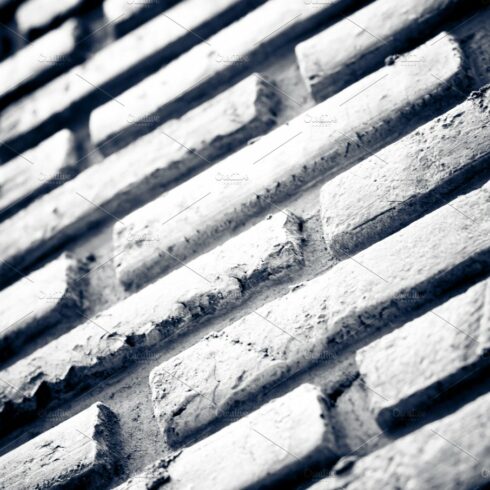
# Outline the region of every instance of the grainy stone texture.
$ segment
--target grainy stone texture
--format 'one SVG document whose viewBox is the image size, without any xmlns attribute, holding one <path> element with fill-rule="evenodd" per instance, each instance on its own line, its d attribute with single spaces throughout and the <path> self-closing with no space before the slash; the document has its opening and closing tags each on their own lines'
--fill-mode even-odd
<svg viewBox="0 0 490 490">
<path fill-rule="evenodd" d="M 6 109 L 0 117 L 0 133 L 4 142 L 17 151 L 23 151 L 58 130 L 68 121 L 78 116 L 81 112 L 87 114 L 94 107 L 114 97 L 127 86 L 151 71 L 153 66 L 162 64 L 200 40 L 193 32 L 203 36 L 210 34 L 229 21 L 229 17 L 236 18 L 245 10 L 247 2 L 243 0 L 219 0 L 204 3 L 200 0 L 187 0 L 181 2 L 171 9 L 97 52 L 86 62 L 72 69 Z M 2 150 L 8 155 L 7 148 Z"/>
<path fill-rule="evenodd" d="M 16 12 L 16 19 L 19 32 L 25 35 L 46 31 L 56 22 L 67 18 L 84 4 L 90 3 L 90 0 L 25 0 Z M 92 4 L 96 3 L 92 0 Z"/>
<path fill-rule="evenodd" d="M 140 283 L 151 280 L 167 270 L 174 263 L 162 255 L 165 251 L 175 253 L 181 261 L 204 249 L 221 236 L 225 230 L 235 229 L 296 193 L 316 180 L 341 171 L 401 135 L 419 120 L 442 106 L 447 107 L 462 94 L 452 88 L 464 86 L 467 74 L 459 48 L 451 36 L 447 36 L 435 45 L 427 44 L 415 50 L 412 55 L 424 59 L 426 63 L 415 66 L 404 64 L 405 57 L 400 58 L 395 64 L 382 69 L 268 134 L 252 145 L 241 150 L 196 177 L 172 190 L 126 217 L 123 224 L 119 223 L 115 226 L 115 249 L 121 254 L 118 273 L 123 282 L 131 280 Z M 139 244 L 135 242 L 128 246 L 127 236 L 149 233 L 159 238 L 153 249 L 140 250 Z M 225 187 L 219 176 L 237 173 L 243 178 L 243 186 Z M 427 75 L 427 69 L 438 76 Z"/>
<path fill-rule="evenodd" d="M 0 488 L 21 490 L 42 489 L 91 488 L 106 483 L 110 477 L 117 460 L 117 419 L 107 406 L 98 403 L 15 449 L 0 458 Z"/>
<path fill-rule="evenodd" d="M 158 423 L 171 444 L 177 444 L 218 418 L 229 409 L 253 398 L 257 399 L 267 388 L 312 365 L 333 350 L 346 348 L 350 340 L 361 338 L 380 329 L 399 324 L 407 313 L 412 313 L 420 306 L 432 303 L 462 280 L 490 269 L 490 225 L 485 218 L 490 210 L 490 183 L 483 188 L 457 199 L 364 251 L 348 259 L 287 295 L 269 303 L 218 333 L 211 334 L 195 345 L 153 370 L 150 380 L 154 391 L 165 385 L 156 407 Z"/>
<path fill-rule="evenodd" d="M 66 253 L 0 292 L 0 359 L 6 358 L 10 354 L 19 350 L 26 342 L 30 338 L 41 333 L 60 322 L 68 320 L 77 316 L 77 312 L 82 308 L 82 298 L 84 269 L 74 258 Z"/>
<path fill-rule="evenodd" d="M 327 464 L 336 458 L 336 444 L 329 417 L 327 405 L 319 389 L 310 384 L 305 384 L 284 396 L 272 401 L 246 417 L 231 424 L 219 432 L 196 444 L 185 449 L 167 464 L 157 463 L 140 475 L 120 486 L 118 490 L 132 490 L 150 488 L 195 488 L 224 489 L 261 488 L 270 485 L 293 480 L 296 476 L 302 476 L 311 466 Z M 163 473 L 163 466 L 166 466 L 166 480 Z"/>
<path fill-rule="evenodd" d="M 355 253 L 401 228 L 428 211 L 445 203 L 446 197 L 459 188 L 473 176 L 488 173 L 490 158 L 490 140 L 488 136 L 490 121 L 489 103 L 490 91 L 486 88 L 478 92 L 472 93 L 469 99 L 443 115 L 418 129 L 326 183 L 321 192 L 321 209 L 323 226 L 326 243 L 333 254 Z"/>
<path fill-rule="evenodd" d="M 68 392 L 92 385 L 103 375 L 108 375 L 120 367 L 130 365 L 138 349 L 147 349 L 190 328 L 196 328 L 199 321 L 234 307 L 273 281 L 287 279 L 303 264 L 301 226 L 299 219 L 279 213 L 184 266 L 77 327 L 4 370 L 1 376 L 3 383 L 0 394 L 2 419 L 0 433 L 10 429 L 9 419 L 37 409 L 40 399 L 35 397 L 41 388 L 44 392 L 48 388 L 57 402 Z M 151 237 L 135 237 L 135 240 L 145 241 L 147 246 L 151 246 Z"/>
<path fill-rule="evenodd" d="M 215 91 L 216 87 L 232 80 L 241 73 L 265 59 L 285 44 L 336 13 L 343 7 L 349 4 L 352 0 L 333 0 L 316 5 L 311 5 L 302 0 L 271 0 L 230 26 L 222 30 L 119 96 L 117 101 L 110 101 L 93 111 L 90 118 L 90 129 L 93 140 L 100 145 L 108 143 L 109 147 L 117 148 L 130 142 L 136 137 L 148 131 L 152 128 L 128 123 L 128 113 L 133 114 L 136 119 L 153 118 L 156 125 L 175 111 L 178 107 Z"/>
<path fill-rule="evenodd" d="M 464 380 L 468 381 L 488 366 L 488 354 L 490 350 L 490 289 L 488 280 L 474 286 L 464 293 L 452 299 L 443 305 L 378 340 L 356 353 L 356 359 L 362 379 L 368 387 L 368 407 L 383 428 L 392 423 L 403 423 L 423 412 L 451 387 Z"/>
<path fill-rule="evenodd" d="M 105 18 L 108 23 L 118 37 L 137 27 L 158 14 L 175 4 L 178 0 L 104 0 L 102 5 Z"/>
<path fill-rule="evenodd" d="M 77 162 L 74 134 L 70 131 L 65 129 L 45 140 L 36 147 L 28 151 L 0 167 L 0 217 L 3 218 L 14 213 L 41 195 L 71 179 L 79 170 L 82 166 L 82 162 Z"/>
<path fill-rule="evenodd" d="M 490 407 L 490 395 L 487 394 L 470 403 L 455 413 L 422 428 L 365 457 L 353 462 L 352 457 L 339 462 L 331 476 L 310 487 L 313 490 L 340 490 L 408 489 L 438 489 L 451 490 L 483 488 L 488 484 L 488 462 L 490 455 L 490 446 L 488 434 Z"/>
<path fill-rule="evenodd" d="M 333 95 L 361 78 L 374 69 L 383 64 L 383 60 L 390 55 L 405 51 L 411 42 L 424 35 L 437 25 L 442 23 L 450 12 L 463 2 L 459 0 L 408 0 L 401 3 L 390 0 L 377 0 L 309 39 L 299 44 L 296 49 L 300 69 L 307 84 L 315 99 L 319 101 Z M 414 64 L 424 62 L 420 58 L 414 57 L 409 61 Z"/>
<path fill-rule="evenodd" d="M 252 75 L 227 91 L 212 99 L 177 120 L 170 121 L 130 147 L 89 168 L 72 180 L 35 202 L 18 214 L 0 225 L 0 248 L 3 258 L 8 264 L 0 264 L 0 271 L 5 278 L 15 273 L 10 267 L 22 268 L 32 263 L 36 258 L 101 221 L 111 219 L 120 221 L 124 214 L 158 195 L 176 180 L 209 165 L 215 160 L 264 132 L 274 123 L 272 112 L 277 100 L 270 84 Z M 142 241 L 129 239 L 128 247 L 132 243 L 140 245 Z M 132 236 L 144 236 L 141 232 Z"/>
<path fill-rule="evenodd" d="M 80 56 L 76 49 L 76 44 L 80 30 L 77 20 L 71 20 L 33 42 L 6 59 L 0 65 L 0 103 L 4 105 L 29 91 L 38 87 L 79 62 Z"/>
</svg>

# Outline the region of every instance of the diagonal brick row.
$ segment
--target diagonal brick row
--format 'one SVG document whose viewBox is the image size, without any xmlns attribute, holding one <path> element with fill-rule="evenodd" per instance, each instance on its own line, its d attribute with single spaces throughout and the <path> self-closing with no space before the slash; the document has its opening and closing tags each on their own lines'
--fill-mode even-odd
<svg viewBox="0 0 490 490">
<path fill-rule="evenodd" d="M 0 457 L 0 480 L 2 488 L 21 490 L 63 488 L 88 488 L 106 483 L 110 480 L 117 462 L 118 454 L 116 440 L 118 429 L 118 423 L 115 414 L 106 406 L 99 402 L 60 424 Z"/>
<path fill-rule="evenodd" d="M 11 215 L 37 198 L 69 180 L 82 168 L 84 162 L 78 162 L 74 134 L 66 128 L 45 140 L 37 146 L 0 167 L 1 192 L 0 197 L 0 215 L 2 219 Z"/>
<path fill-rule="evenodd" d="M 256 314 L 249 314 L 218 333 L 211 334 L 185 351 L 154 369 L 150 377 L 156 418 L 167 440 L 176 445 L 218 419 L 231 407 L 239 409 L 241 404 L 252 399 L 256 400 L 272 386 L 313 365 L 332 351 L 345 348 L 352 342 L 387 327 L 400 325 L 407 315 L 413 315 L 420 308 L 441 300 L 451 289 L 490 272 L 490 226 L 485 218 L 490 210 L 490 184 L 457 199 L 356 255 L 351 257 L 301 287 L 259 309 Z M 191 397 L 188 386 L 194 391 Z"/>
<path fill-rule="evenodd" d="M 90 128 L 92 139 L 97 145 L 103 145 L 103 151 L 113 151 L 129 143 L 137 137 L 148 131 L 152 128 L 128 123 L 128 113 L 133 114 L 136 119 L 154 119 L 154 126 L 171 116 L 180 107 L 213 93 L 218 87 L 231 82 L 238 76 L 250 69 L 285 45 L 322 22 L 330 18 L 352 2 L 352 0 L 332 0 L 313 5 L 301 0 L 269 0 L 265 4 L 195 47 L 191 50 L 117 97 L 118 101 L 110 101 L 92 112 L 90 119 Z"/>
<path fill-rule="evenodd" d="M 273 217 L 260 223 L 222 245 L 190 262 L 146 288 L 104 311 L 4 370 L 0 378 L 0 433 L 9 432 L 23 413 L 32 414 L 51 398 L 58 402 L 68 394 L 95 384 L 103 377 L 111 375 L 118 369 L 130 365 L 147 350 L 189 329 L 197 328 L 199 322 L 230 310 L 274 282 L 288 279 L 303 267 L 301 221 L 295 217 L 279 213 Z M 153 236 L 133 236 L 151 248 Z M 46 395 L 38 399 L 39 389 Z"/>
<path fill-rule="evenodd" d="M 170 121 L 130 147 L 89 168 L 73 179 L 32 204 L 10 219 L 0 224 L 0 230 L 9 230 L 8 234 L 0 232 L 0 248 L 4 262 L 0 266 L 3 280 L 15 276 L 15 270 L 28 266 L 41 256 L 87 229 L 105 220 L 119 220 L 129 211 L 155 197 L 177 180 L 206 166 L 264 132 L 274 123 L 273 108 L 277 106 L 277 99 L 269 83 L 252 75 L 227 91 L 212 99 L 177 120 Z"/>
<path fill-rule="evenodd" d="M 287 483 L 302 477 L 311 468 L 325 465 L 336 459 L 335 448 L 335 440 L 328 412 L 328 406 L 320 391 L 312 385 L 305 384 L 284 396 L 274 400 L 243 419 L 233 423 L 219 432 L 185 449 L 172 459 L 158 461 L 143 472 L 119 486 L 117 490 L 141 490 L 149 488 L 209 488 L 227 490 L 231 488 L 259 488 Z"/>
<path fill-rule="evenodd" d="M 432 209 L 442 205 L 450 195 L 476 176 L 483 180 L 488 173 L 490 158 L 490 141 L 488 137 L 490 91 L 488 87 L 471 94 L 470 98 L 443 115 L 428 123 L 328 182 L 323 186 L 321 194 L 321 205 L 324 236 L 331 252 L 341 256 L 345 253 L 355 253 L 394 232 Z"/>
<path fill-rule="evenodd" d="M 299 44 L 296 48 L 296 52 L 301 72 L 314 98 L 319 101 L 331 96 L 358 80 L 374 69 L 382 65 L 387 56 L 406 51 L 414 41 L 418 41 L 438 25 L 441 25 L 456 8 L 464 3 L 460 0 L 409 0 L 404 2 L 402 6 L 390 0 L 376 0 L 368 5 L 318 34 Z M 424 62 L 414 55 L 408 62 L 414 64 Z M 342 49 L 334 48 L 342 45 Z"/>
<path fill-rule="evenodd" d="M 82 30 L 77 20 L 69 20 L 61 26 L 26 46 L 0 63 L 0 104 L 3 106 L 56 77 L 56 76 L 82 61 L 82 55 L 78 44 Z"/>
<path fill-rule="evenodd" d="M 25 277 L 8 288 L 0 292 L 0 361 L 22 348 L 30 338 L 43 333 L 61 322 L 80 317 L 77 312 L 81 310 L 83 296 L 82 292 L 84 284 L 83 280 L 85 272 L 81 264 L 69 254 L 64 253 L 63 255 Z"/>
<path fill-rule="evenodd" d="M 69 121 L 78 117 L 80 113 L 87 113 L 92 108 L 110 99 L 158 66 L 179 54 L 239 16 L 247 11 L 249 3 L 244 0 L 222 0 L 204 3 L 200 0 L 184 0 L 176 6 L 102 49 L 81 65 L 77 66 L 5 109 L 0 117 L 0 134 L 3 143 L 0 150 L 4 159 L 11 157 L 12 149 L 18 152 L 24 151 L 63 127 Z"/>
<path fill-rule="evenodd" d="M 381 488 L 437 488 L 451 490 L 466 488 L 484 488 L 488 483 L 489 472 L 487 464 L 490 454 L 488 427 L 490 408 L 490 393 L 478 398 L 456 412 L 426 426 L 362 458 L 347 458 L 339 462 L 330 476 L 309 487 L 312 490 L 358 490 Z"/>
<path fill-rule="evenodd" d="M 125 0 L 104 0 L 102 4 L 103 12 L 108 26 L 110 26 L 116 37 L 120 37 L 174 5 L 179 0 L 135 0 L 131 1 Z"/>
<path fill-rule="evenodd" d="M 404 56 L 393 65 L 387 66 L 268 134 L 252 145 L 241 150 L 199 175 L 132 213 L 115 227 L 115 244 L 119 257 L 117 271 L 124 286 L 141 285 L 169 269 L 173 262 L 161 255 L 165 251 L 174 251 L 182 261 L 202 250 L 220 237 L 225 230 L 243 225 L 253 216 L 258 215 L 298 193 L 309 184 L 341 171 L 407 132 L 419 122 L 450 106 L 459 99 L 469 78 L 467 69 L 458 44 L 448 35 L 435 45 L 429 43 L 415 50 L 414 55 L 423 58 L 427 64 L 414 66 L 404 64 Z M 154 249 L 141 249 L 138 244 L 127 240 L 128 235 L 149 232 L 161 237 Z M 228 175 L 236 172 L 247 178 L 241 187 L 235 188 L 224 187 L 218 179 L 218 175 Z M 161 221 L 162 209 L 166 218 L 175 217 L 170 221 Z"/>
</svg>

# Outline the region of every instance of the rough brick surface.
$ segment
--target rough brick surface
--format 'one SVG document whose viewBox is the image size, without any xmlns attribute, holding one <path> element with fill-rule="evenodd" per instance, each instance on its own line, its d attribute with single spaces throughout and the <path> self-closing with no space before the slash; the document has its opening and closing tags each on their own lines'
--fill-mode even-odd
<svg viewBox="0 0 490 490">
<path fill-rule="evenodd" d="M 45 140 L 36 147 L 28 151 L 0 167 L 1 192 L 0 197 L 0 217 L 4 217 L 14 213 L 36 198 L 54 188 L 63 184 L 72 178 L 82 166 L 82 162 L 77 162 L 74 136 L 72 132 L 65 129 Z"/>
<path fill-rule="evenodd" d="M 88 488 L 92 485 L 104 484 L 109 478 L 117 460 L 116 440 L 117 434 L 117 419 L 107 406 L 98 403 L 15 449 L 0 458 L 0 480 L 2 488 L 19 490 L 75 488 Z"/>
<path fill-rule="evenodd" d="M 296 290 L 266 305 L 218 333 L 210 335 L 181 354 L 163 364 L 152 372 L 151 385 L 166 386 L 165 395 L 160 398 L 156 410 L 158 423 L 170 442 L 175 444 L 213 421 L 231 407 L 258 395 L 273 384 L 284 380 L 300 370 L 310 366 L 338 344 L 399 322 L 404 314 L 432 301 L 472 272 L 488 271 L 490 259 L 489 223 L 483 218 L 490 209 L 489 184 L 482 188 L 456 200 L 342 263 Z M 431 253 L 435 246 L 437 254 Z"/>
<path fill-rule="evenodd" d="M 476 376 L 488 365 L 488 355 L 490 348 L 490 289 L 488 280 L 474 286 L 464 293 L 452 299 L 443 305 L 374 342 L 357 353 L 356 359 L 362 379 L 369 388 L 369 407 L 382 426 L 392 423 L 404 422 L 419 414 L 452 386 Z"/>
<path fill-rule="evenodd" d="M 198 321 L 228 310 L 273 281 L 287 278 L 302 266 L 300 222 L 295 218 L 280 213 L 271 219 L 261 223 L 210 252 L 205 254 L 109 309 L 103 312 L 21 360 L 4 371 L 1 378 L 6 384 L 0 394 L 3 417 L 0 432 L 8 430 L 8 418 L 22 412 L 36 409 L 36 393 L 43 387 L 49 386 L 59 397 L 65 392 L 95 383 L 100 375 L 108 375 L 118 368 L 132 363 L 132 355 L 139 349 L 149 348 L 180 332 L 197 325 Z M 151 237 L 134 236 L 135 240 L 147 241 L 146 246 L 151 246 Z"/>
<path fill-rule="evenodd" d="M 180 260 L 185 260 L 219 237 L 224 230 L 242 225 L 252 216 L 259 214 L 298 192 L 313 181 L 339 171 L 361 159 L 405 130 L 427 110 L 433 111 L 438 104 L 446 105 L 461 95 L 451 87 L 463 84 L 466 74 L 458 44 L 449 35 L 435 45 L 427 44 L 414 51 L 414 55 L 425 58 L 427 65 L 405 66 L 403 57 L 393 65 L 382 69 L 268 134 L 252 145 L 237 152 L 218 164 L 126 217 L 123 224 L 117 224 L 115 228 L 116 251 L 125 255 L 117 271 L 124 282 L 129 278 L 137 282 L 148 281 L 169 268 L 173 261 L 161 256 L 164 251 L 175 252 Z M 153 248 L 141 251 L 137 243 L 128 246 L 127 236 L 147 233 L 160 237 Z M 245 182 L 237 188 L 225 187 L 219 179 L 219 175 L 228 175 L 238 173 Z M 314 123 L 334 116 L 333 122 L 319 125 Z M 434 76 L 427 75 L 427 66 L 431 69 Z M 161 210 L 165 210 L 165 218 L 162 222 Z"/>
<path fill-rule="evenodd" d="M 402 227 L 430 210 L 445 203 L 447 195 L 469 180 L 473 175 L 483 175 L 488 169 L 490 158 L 490 142 L 488 136 L 490 91 L 486 89 L 471 95 L 469 99 L 440 117 L 428 123 L 325 184 L 321 196 L 322 217 L 325 239 L 332 253 L 340 255 L 354 253 Z"/>
<path fill-rule="evenodd" d="M 430 488 L 454 490 L 464 488 L 483 488 L 488 482 L 488 470 L 487 466 L 490 450 L 487 434 L 490 409 L 490 394 L 475 400 L 455 413 L 429 425 L 359 460 L 352 464 L 352 460 L 340 461 L 337 467 L 337 473 L 311 487 L 311 490 L 344 490 L 384 488 L 388 489 L 403 488 Z"/>
<path fill-rule="evenodd" d="M 386 57 L 405 51 L 410 42 L 428 32 L 459 4 L 464 3 L 459 0 L 407 0 L 401 5 L 390 0 L 377 0 L 309 39 L 298 45 L 296 51 L 301 71 L 308 86 L 316 100 L 322 100 L 336 93 L 364 76 L 382 63 Z M 423 63 L 422 59 L 415 56 L 409 60 L 411 64 Z M 343 46 L 336 50 L 335 46 Z"/>
<path fill-rule="evenodd" d="M 0 101 L 4 104 L 23 94 L 29 89 L 37 88 L 42 84 L 76 64 L 80 56 L 77 52 L 76 45 L 80 29 L 78 21 L 71 20 L 30 44 L 0 63 Z"/>
<path fill-rule="evenodd" d="M 121 87 L 148 72 L 154 64 L 163 63 L 200 39 L 188 31 L 201 31 L 201 35 L 217 30 L 222 22 L 226 22 L 228 16 L 224 14 L 231 8 L 237 17 L 241 9 L 245 8 L 245 0 L 222 0 L 206 3 L 207 8 L 203 9 L 201 0 L 186 0 L 152 20 L 96 53 L 86 62 L 74 68 L 6 109 L 0 117 L 0 129 L 2 140 L 17 151 L 22 151 L 59 129 L 69 118 L 77 116 L 79 111 L 88 111 L 93 107 L 115 96 Z M 180 25 L 186 25 L 187 30 Z"/>
<path fill-rule="evenodd" d="M 313 6 L 301 0 L 269 0 L 265 4 L 197 46 L 157 72 L 119 96 L 117 101 L 109 101 L 91 114 L 90 126 L 93 139 L 98 144 L 107 143 L 116 148 L 129 142 L 135 137 L 150 129 L 128 123 L 128 113 L 133 114 L 138 119 L 154 118 L 156 124 L 183 104 L 215 90 L 217 86 L 231 80 L 251 66 L 263 60 L 286 42 L 306 31 L 322 20 L 331 16 L 351 0 L 333 0 Z"/>
<path fill-rule="evenodd" d="M 5 289 L 0 292 L 0 359 L 4 358 L 22 347 L 30 337 L 42 333 L 49 328 L 62 321 L 66 321 L 76 316 L 76 312 L 82 308 L 82 291 L 84 271 L 82 266 L 72 257 L 67 254 L 63 255 Z"/>
<path fill-rule="evenodd" d="M 15 273 L 10 267 L 21 268 L 30 264 L 38 257 L 69 238 L 105 219 L 120 220 L 125 213 L 155 196 L 177 179 L 210 164 L 233 149 L 264 132 L 273 124 L 272 107 L 277 103 L 270 85 L 256 76 L 251 76 L 230 89 L 180 118 L 169 122 L 148 135 L 135 145 L 112 156 L 100 164 L 91 167 L 74 179 L 32 204 L 20 213 L 0 225 L 0 229 L 16 232 L 19 239 L 14 241 L 6 233 L 0 241 L 1 254 L 8 263 L 0 265 L 1 274 L 6 277 Z M 135 243 L 139 246 L 142 241 L 130 240 L 128 244 Z"/>
<path fill-rule="evenodd" d="M 25 0 L 17 11 L 16 16 L 17 25 L 20 32 L 27 35 L 33 32 L 41 32 L 46 30 L 57 21 L 66 18 L 84 3 L 90 3 L 86 0 Z"/>
<path fill-rule="evenodd" d="M 163 482 L 161 465 L 150 468 L 144 473 L 120 486 L 118 490 L 132 490 L 148 488 L 158 479 L 164 484 L 162 488 L 191 488 L 195 487 L 219 489 L 263 487 L 292 479 L 298 474 L 302 475 L 311 466 L 328 464 L 335 456 L 335 443 L 326 403 L 320 391 L 314 386 L 305 384 L 288 394 L 271 402 L 244 418 L 231 424 L 223 430 L 196 444 L 183 450 L 178 456 L 166 465 L 167 480 Z"/>
</svg>

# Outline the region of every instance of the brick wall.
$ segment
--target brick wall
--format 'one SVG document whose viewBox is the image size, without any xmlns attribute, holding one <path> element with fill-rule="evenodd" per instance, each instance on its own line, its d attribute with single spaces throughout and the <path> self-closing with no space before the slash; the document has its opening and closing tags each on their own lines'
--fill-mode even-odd
<svg viewBox="0 0 490 490">
<path fill-rule="evenodd" d="M 490 487 L 489 399 L 490 305 L 490 12 L 486 1 L 451 0 L 91 0 L 0 0 L 0 489 L 256 489 L 469 489 Z"/>
</svg>

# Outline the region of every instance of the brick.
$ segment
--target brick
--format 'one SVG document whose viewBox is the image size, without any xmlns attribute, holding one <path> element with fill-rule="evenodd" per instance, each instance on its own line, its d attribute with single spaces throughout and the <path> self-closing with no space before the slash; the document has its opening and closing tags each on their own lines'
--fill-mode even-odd
<svg viewBox="0 0 490 490">
<path fill-rule="evenodd" d="M 489 107 L 490 90 L 484 89 L 472 94 L 469 99 L 443 115 L 418 129 L 326 183 L 321 192 L 321 210 L 324 236 L 330 251 L 335 255 L 352 254 L 396 231 L 432 209 L 446 203 L 446 198 L 456 191 L 472 177 L 476 175 L 484 176 L 490 159 L 490 143 L 487 132 L 490 121 Z"/>
<path fill-rule="evenodd" d="M 0 225 L 0 230 L 9 230 L 9 234 L 0 234 L 0 249 L 3 260 L 9 264 L 0 265 L 0 270 L 3 277 L 13 276 L 11 267 L 24 268 L 46 252 L 104 220 L 115 219 L 158 195 L 176 180 L 209 165 L 215 160 L 227 154 L 233 149 L 267 130 L 273 123 L 272 111 L 277 102 L 270 84 L 254 76 L 250 76 L 232 88 L 188 113 L 178 120 L 170 121 L 130 147 L 89 168 L 72 180 L 33 203 L 15 216 Z"/>
<path fill-rule="evenodd" d="M 68 321 L 77 315 L 76 311 L 81 309 L 82 305 L 83 268 L 71 255 L 64 253 L 59 257 L 0 292 L 0 360 L 21 349 L 29 339 L 64 321 Z"/>
<path fill-rule="evenodd" d="M 408 323 L 401 328 L 385 336 L 357 352 L 356 359 L 362 379 L 369 388 L 369 409 L 383 428 L 394 424 L 408 422 L 411 417 L 421 414 L 451 387 L 464 380 L 469 381 L 471 377 L 478 376 L 488 364 L 488 353 L 490 349 L 490 317 L 489 313 L 490 295 L 489 280 L 475 285 L 464 293 L 453 298 L 443 305 Z"/>
<path fill-rule="evenodd" d="M 102 5 L 104 15 L 107 22 L 111 27 L 118 38 L 147 21 L 176 3 L 176 0 L 105 0 Z"/>
<path fill-rule="evenodd" d="M 286 280 L 303 267 L 301 223 L 297 218 L 280 213 L 260 223 L 208 253 L 201 256 L 75 328 L 4 370 L 0 378 L 0 411 L 1 415 L 0 433 L 11 430 L 10 417 L 14 419 L 23 413 L 34 413 L 44 401 L 37 397 L 39 390 L 49 390 L 57 401 L 75 390 L 90 386 L 119 369 L 131 365 L 145 350 L 189 329 L 196 328 L 199 321 L 230 310 L 275 281 Z M 132 237 L 151 246 L 153 237 L 148 235 Z"/>
<path fill-rule="evenodd" d="M 2 182 L 0 200 L 0 217 L 5 217 L 15 213 L 41 195 L 71 179 L 78 171 L 82 167 L 82 163 L 77 163 L 74 134 L 66 129 L 57 133 L 37 146 L 0 167 L 0 181 Z"/>
<path fill-rule="evenodd" d="M 80 61 L 80 56 L 75 50 L 80 30 L 79 24 L 74 20 L 70 20 L 61 26 L 26 46 L 0 63 L 0 103 L 4 105 L 23 95 L 29 91 L 37 88 Z"/>
<path fill-rule="evenodd" d="M 467 75 L 457 43 L 449 35 L 436 44 L 429 43 L 415 50 L 412 55 L 426 60 L 424 65 L 405 65 L 403 56 L 395 64 L 382 69 L 268 134 L 252 145 L 242 149 L 196 177 L 170 191 L 126 217 L 123 224 L 116 224 L 114 237 L 116 250 L 121 253 L 117 272 L 123 282 L 142 282 L 151 280 L 167 270 L 173 265 L 173 260 L 162 255 L 164 251 L 176 253 L 180 260 L 185 260 L 220 238 L 224 230 L 235 229 L 244 224 L 253 216 L 266 212 L 272 205 L 276 206 L 313 182 L 339 172 L 401 136 L 423 118 L 427 119 L 442 106 L 447 107 L 461 95 L 454 87 L 462 87 Z M 160 237 L 154 248 L 141 251 L 136 244 L 128 246 L 127 235 L 136 235 L 149 232 Z M 229 175 L 237 172 L 244 177 L 244 184 L 236 188 L 225 187 L 219 179 L 220 175 Z M 436 75 L 429 76 L 427 70 Z"/>
<path fill-rule="evenodd" d="M 93 141 L 107 149 L 113 150 L 125 145 L 152 128 L 142 125 L 128 124 L 128 113 L 133 114 L 136 119 L 154 119 L 156 125 L 169 117 L 183 105 L 188 104 L 215 91 L 217 87 L 233 80 L 239 75 L 265 59 L 288 42 L 334 15 L 352 0 L 334 0 L 315 5 L 309 4 L 303 0 L 270 0 L 249 14 L 197 46 L 130 89 L 118 96 L 118 101 L 110 101 L 93 111 L 90 117 L 90 130 Z"/>
<path fill-rule="evenodd" d="M 456 7 L 464 2 L 460 0 L 407 0 L 402 6 L 390 0 L 377 0 L 316 35 L 301 43 L 296 48 L 296 54 L 302 75 L 314 98 L 318 101 L 326 99 L 358 80 L 383 64 L 384 59 L 390 55 L 405 51 L 414 41 L 418 41 L 435 27 L 441 24 Z M 421 59 L 413 58 L 410 63 L 420 63 Z"/>
<path fill-rule="evenodd" d="M 91 0 L 59 0 L 55 1 L 49 0 L 25 0 L 18 9 L 15 16 L 18 30 L 22 34 L 30 37 L 38 35 L 45 32 L 58 23 L 66 19 L 82 8 L 85 4 L 89 4 Z"/>
<path fill-rule="evenodd" d="M 192 46 L 201 39 L 194 34 L 205 37 L 248 9 L 250 2 L 243 0 L 222 0 L 205 3 L 205 9 L 201 0 L 187 0 L 181 2 L 171 9 L 95 53 L 89 60 L 75 67 L 6 109 L 0 117 L 0 131 L 4 144 L 0 148 L 3 158 L 7 159 L 13 149 L 18 152 L 24 151 L 60 129 L 69 122 L 111 98 L 149 73 L 155 65 L 159 66 Z"/>
<path fill-rule="evenodd" d="M 360 459 L 340 460 L 332 475 L 312 486 L 310 490 L 332 490 L 336 489 L 349 490 L 371 488 L 442 488 L 450 490 L 465 488 L 483 488 L 488 482 L 488 469 L 487 464 L 490 453 L 488 429 L 490 406 L 490 394 L 478 398 L 454 413 L 424 427 Z"/>
<path fill-rule="evenodd" d="M 99 485 L 108 482 L 114 467 L 117 454 L 115 447 L 115 436 L 117 432 L 117 417 L 107 406 L 98 402 L 78 414 L 0 457 L 0 478 L 3 488 L 14 488 L 19 490 L 57 488 L 87 488 L 91 485 Z"/>
<path fill-rule="evenodd" d="M 245 488 L 261 488 L 274 484 L 284 483 L 304 474 L 312 466 L 323 465 L 336 458 L 334 438 L 326 402 L 318 388 L 309 384 L 304 384 L 290 393 L 272 401 L 246 417 L 231 424 L 217 433 L 185 449 L 177 456 L 165 464 L 155 464 L 146 471 L 118 487 L 118 490 L 133 490 L 149 488 L 159 480 L 164 488 L 211 488 L 216 489 Z"/>
<path fill-rule="evenodd" d="M 221 417 L 232 407 L 239 410 L 242 402 L 256 400 L 272 386 L 313 365 L 325 356 L 381 329 L 400 324 L 408 313 L 412 315 L 419 308 L 440 300 L 450 290 L 475 277 L 490 272 L 490 225 L 484 218 L 490 210 L 490 184 L 455 200 L 333 268 L 290 293 L 267 304 L 217 333 L 210 334 L 198 343 L 152 370 L 151 385 L 166 386 L 165 396 L 158 399 L 157 420 L 169 444 L 177 444 Z"/>
</svg>

